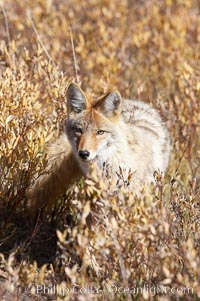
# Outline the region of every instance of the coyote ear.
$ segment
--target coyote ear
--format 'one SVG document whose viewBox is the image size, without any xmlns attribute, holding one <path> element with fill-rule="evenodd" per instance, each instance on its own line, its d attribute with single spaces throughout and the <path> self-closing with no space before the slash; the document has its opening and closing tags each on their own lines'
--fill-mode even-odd
<svg viewBox="0 0 200 301">
<path fill-rule="evenodd" d="M 121 109 L 121 101 L 122 101 L 120 93 L 117 91 L 115 91 L 108 94 L 102 99 L 98 101 L 95 107 L 100 110 L 103 114 L 109 117 L 111 117 L 120 113 Z"/>
<path fill-rule="evenodd" d="M 87 105 L 87 100 L 83 92 L 79 86 L 75 83 L 71 83 L 68 87 L 67 92 L 67 104 L 68 112 L 71 113 L 69 112 L 79 113 L 86 109 Z"/>
</svg>

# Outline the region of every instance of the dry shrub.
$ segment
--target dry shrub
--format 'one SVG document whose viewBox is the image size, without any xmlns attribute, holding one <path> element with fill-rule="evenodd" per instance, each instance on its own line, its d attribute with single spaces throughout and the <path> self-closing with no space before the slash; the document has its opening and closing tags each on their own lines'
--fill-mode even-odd
<svg viewBox="0 0 200 301">
<path fill-rule="evenodd" d="M 27 300 L 40 297 L 47 301 L 57 291 L 57 300 L 156 300 L 196 300 L 200 299 L 199 186 L 200 147 L 199 116 L 200 67 L 199 63 L 200 39 L 199 7 L 197 1 L 160 1 L 156 0 L 138 1 L 56 1 L 21 1 L 3 1 L 0 14 L 0 156 L 0 278 L 0 295 L 2 300 Z M 156 187 L 143 187 L 140 197 L 123 187 L 117 192 L 104 187 L 99 179 L 80 181 L 60 198 L 49 216 L 45 218 L 39 216 L 36 225 L 31 225 L 26 207 L 26 191 L 33 177 L 45 168 L 44 146 L 56 138 L 62 130 L 66 113 L 65 88 L 74 75 L 74 68 L 70 38 L 70 26 L 72 29 L 78 68 L 78 79 L 84 89 L 93 95 L 101 94 L 111 88 L 117 88 L 124 97 L 143 99 L 161 110 L 167 122 L 172 137 L 172 152 L 169 170 L 164 179 L 156 172 Z M 80 288 L 89 288 L 87 292 Z"/>
</svg>

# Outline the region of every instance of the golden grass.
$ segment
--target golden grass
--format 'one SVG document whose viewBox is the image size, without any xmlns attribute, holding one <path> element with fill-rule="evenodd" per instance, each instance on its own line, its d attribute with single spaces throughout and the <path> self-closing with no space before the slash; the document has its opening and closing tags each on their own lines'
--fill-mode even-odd
<svg viewBox="0 0 200 301">
<path fill-rule="evenodd" d="M 86 1 L 39 0 L 31 1 L 12 0 L 3 2 L 0 13 L 0 224 L 0 296 L 2 300 L 23 300 L 24 296 L 34 299 L 47 300 L 57 291 L 56 300 L 200 300 L 200 214 L 200 191 L 200 130 L 200 25 L 198 1 L 187 0 L 107 1 L 90 0 Z M 124 97 L 143 99 L 161 110 L 167 122 L 172 138 L 172 151 L 170 167 L 164 180 L 157 174 L 157 187 L 145 187 L 140 198 L 123 188 L 117 194 L 105 189 L 99 180 L 80 182 L 59 199 L 55 207 L 46 219 L 38 218 L 36 226 L 31 225 L 26 207 L 26 191 L 34 175 L 41 171 L 46 163 L 43 157 L 44 147 L 56 138 L 62 130 L 66 113 L 66 103 L 65 90 L 70 80 L 75 77 L 70 26 L 72 30 L 77 63 L 78 79 L 84 90 L 93 95 L 101 94 L 111 88 L 117 88 Z M 92 215 L 92 230 L 87 227 L 87 218 Z M 140 286 L 143 290 L 133 291 Z M 89 294 L 85 293 L 84 288 L 88 288 Z"/>
</svg>

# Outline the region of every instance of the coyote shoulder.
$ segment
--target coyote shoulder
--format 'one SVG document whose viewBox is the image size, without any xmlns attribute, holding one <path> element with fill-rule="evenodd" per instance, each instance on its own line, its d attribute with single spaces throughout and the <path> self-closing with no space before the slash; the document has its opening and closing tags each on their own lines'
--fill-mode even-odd
<svg viewBox="0 0 200 301">
<path fill-rule="evenodd" d="M 38 179 L 29 191 L 28 195 L 32 203 L 39 207 L 46 205 L 51 206 L 55 202 L 56 198 L 78 179 L 82 176 L 89 176 L 91 163 L 97 170 L 102 171 L 106 164 L 111 166 L 112 177 L 115 177 L 120 168 L 126 173 L 130 171 L 133 172 L 133 182 L 137 183 L 144 182 L 149 182 L 153 180 L 153 174 L 156 169 L 164 173 L 168 165 L 170 150 L 170 140 L 168 131 L 157 110 L 145 103 L 140 101 L 122 99 L 119 92 L 115 91 L 103 96 L 95 101 L 89 99 L 77 84 L 71 83 L 67 90 L 67 109 L 66 130 L 55 143 L 50 146 L 47 153 L 48 163 L 46 171 Z"/>
</svg>

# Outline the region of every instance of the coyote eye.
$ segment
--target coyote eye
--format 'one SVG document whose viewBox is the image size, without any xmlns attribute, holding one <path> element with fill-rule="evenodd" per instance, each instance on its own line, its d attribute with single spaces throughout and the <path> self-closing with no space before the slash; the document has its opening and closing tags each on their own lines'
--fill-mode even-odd
<svg viewBox="0 0 200 301">
<path fill-rule="evenodd" d="M 83 130 L 82 132 L 82 128 L 78 127 L 74 128 L 74 130 L 76 131 L 74 132 L 82 134 Z"/>
<path fill-rule="evenodd" d="M 103 135 L 105 132 L 106 131 L 100 130 L 98 132 L 97 130 L 97 135 Z"/>
</svg>

